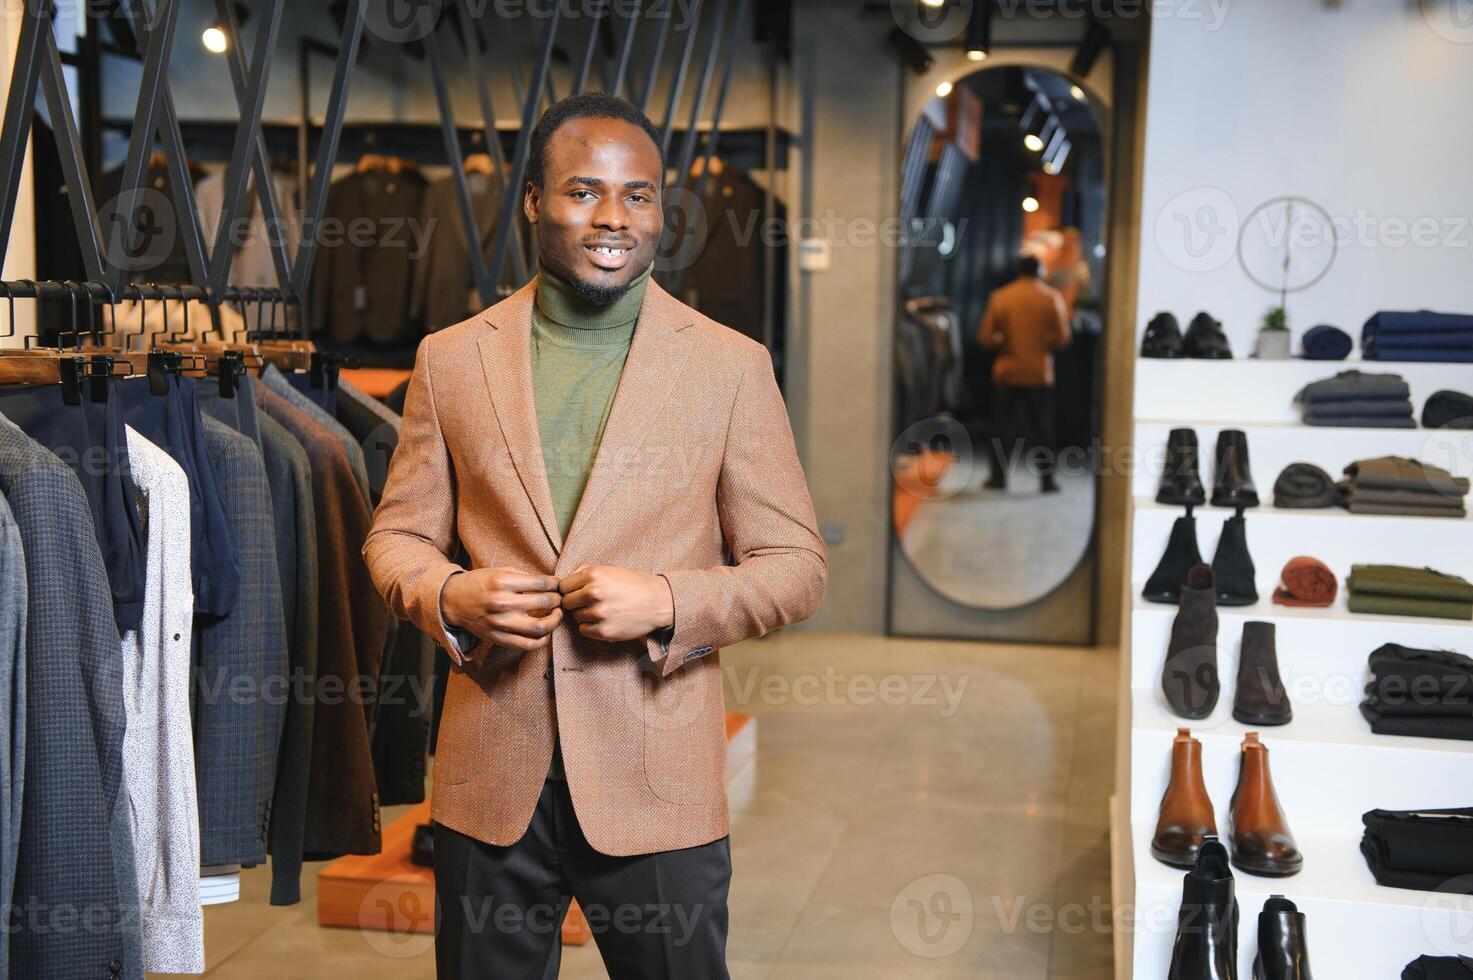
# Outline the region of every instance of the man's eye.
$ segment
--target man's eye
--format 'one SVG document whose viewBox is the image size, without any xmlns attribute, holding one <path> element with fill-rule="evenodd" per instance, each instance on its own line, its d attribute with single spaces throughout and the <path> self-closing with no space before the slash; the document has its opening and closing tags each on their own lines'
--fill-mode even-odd
<svg viewBox="0 0 1473 980">
<path fill-rule="evenodd" d="M 648 199 L 645 195 L 639 194 L 631 195 L 630 200 L 642 203 L 646 202 Z"/>
<path fill-rule="evenodd" d="M 592 196 L 590 191 L 580 189 L 573 192 L 573 196 L 586 195 Z"/>
</svg>

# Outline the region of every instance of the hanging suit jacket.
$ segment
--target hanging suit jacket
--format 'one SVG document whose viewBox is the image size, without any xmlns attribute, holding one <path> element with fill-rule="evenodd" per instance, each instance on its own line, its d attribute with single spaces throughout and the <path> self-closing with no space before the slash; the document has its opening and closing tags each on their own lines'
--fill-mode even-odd
<svg viewBox="0 0 1473 980">
<path fill-rule="evenodd" d="M 28 596 L 23 548 L 19 531 L 4 496 L 0 494 L 0 784 L 5 794 L 0 811 L 0 902 L 5 908 L 11 904 L 18 855 L 22 805 L 26 726 L 25 643 Z M 0 942 L 0 977 L 8 977 L 8 943 Z"/>
<path fill-rule="evenodd" d="M 396 453 L 363 555 L 393 611 L 436 639 L 456 661 L 441 721 L 432 795 L 434 820 L 490 844 L 510 845 L 526 831 L 550 764 L 557 733 L 579 824 L 594 847 L 607 855 L 632 855 L 695 846 L 725 836 L 729 823 L 724 787 L 725 730 L 719 649 L 810 616 L 827 588 L 827 557 L 767 349 L 677 301 L 653 281 L 647 285 L 629 354 L 587 486 L 565 541 L 559 533 L 543 462 L 531 382 L 530 339 L 535 280 L 480 315 L 424 339 L 417 353 Z M 495 644 L 462 658 L 440 619 L 443 583 L 461 567 L 450 560 L 459 541 L 476 567 L 504 566 L 565 577 L 581 564 L 610 564 L 658 573 L 668 581 L 674 600 L 674 630 L 612 644 L 583 637 L 571 615 L 552 634 L 551 648 L 528 656 Z"/>
<path fill-rule="evenodd" d="M 26 677 L 27 740 L 18 861 L 12 899 L 21 919 L 8 933 L 10 976 L 30 980 L 72 980 L 79 977 L 143 977 L 138 893 L 125 789 L 122 749 L 125 726 L 121 642 L 114 620 L 105 568 L 82 487 L 71 469 L 4 419 L 0 421 L 0 490 L 10 507 L 21 535 L 28 587 Z M 70 928 L 52 928 L 51 913 L 78 910 Z"/>
</svg>

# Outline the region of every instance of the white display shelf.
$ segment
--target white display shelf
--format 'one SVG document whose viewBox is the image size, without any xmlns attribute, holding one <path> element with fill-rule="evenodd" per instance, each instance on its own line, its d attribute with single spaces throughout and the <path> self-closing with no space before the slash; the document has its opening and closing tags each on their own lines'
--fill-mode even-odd
<svg viewBox="0 0 1473 980">
<path fill-rule="evenodd" d="M 1132 493 L 1130 641 L 1121 716 L 1126 748 L 1114 871 L 1121 894 L 1134 894 L 1125 977 L 1160 978 L 1168 971 L 1184 872 L 1155 862 L 1148 850 L 1170 769 L 1171 742 L 1183 726 L 1202 742 L 1204 779 L 1224 834 L 1243 733 L 1256 729 L 1268 748 L 1275 788 L 1306 859 L 1305 871 L 1287 879 L 1268 879 L 1234 872 L 1240 909 L 1240 976 L 1251 977 L 1258 912 L 1270 894 L 1284 894 L 1306 914 L 1311 962 L 1316 975 L 1345 980 L 1396 977 L 1407 962 L 1422 954 L 1473 953 L 1473 899 L 1377 886 L 1358 850 L 1362 813 L 1373 808 L 1402 809 L 1466 805 L 1473 780 L 1473 742 L 1374 735 L 1359 712 L 1370 652 L 1387 642 L 1473 654 L 1473 621 L 1353 614 L 1347 609 L 1344 580 L 1353 563 L 1385 563 L 1434 568 L 1473 579 L 1473 519 L 1351 514 L 1343 509 L 1281 510 L 1271 507 L 1272 485 L 1284 465 L 1311 462 L 1339 479 L 1346 463 L 1383 454 L 1416 458 L 1473 478 L 1473 431 L 1304 426 L 1291 398 L 1304 385 L 1350 368 L 1403 376 L 1418 417 L 1427 396 L 1440 389 L 1473 390 L 1473 366 L 1462 364 L 1237 360 L 1225 362 L 1139 359 L 1136 366 Z M 1214 446 L 1221 428 L 1239 428 L 1247 434 L 1251 467 L 1263 504 L 1246 511 L 1248 543 L 1260 599 L 1249 607 L 1219 607 L 1219 668 L 1224 688 L 1212 717 L 1196 723 L 1172 715 L 1158 687 L 1176 606 L 1146 602 L 1139 593 L 1164 552 L 1173 522 L 1185 509 L 1154 503 L 1167 434 L 1176 427 L 1192 427 L 1199 437 L 1201 475 L 1210 496 Z M 1252 619 L 1274 623 L 1279 667 L 1296 714 L 1287 727 L 1249 727 L 1230 718 L 1243 624 Z M 1330 608 L 1279 607 L 1270 601 L 1284 563 L 1296 555 L 1310 555 L 1329 565 L 1341 587 Z M 1195 507 L 1199 553 L 1210 564 L 1229 508 Z"/>
<path fill-rule="evenodd" d="M 1287 683 L 1305 674 L 1325 681 L 1364 670 L 1369 654 L 1384 643 L 1393 642 L 1424 649 L 1447 649 L 1473 656 L 1473 633 L 1468 622 L 1433 618 L 1358 614 L 1348 611 L 1343 588 L 1332 606 L 1319 608 L 1275 606 L 1265 590 L 1258 603 L 1247 607 L 1218 607 L 1221 664 L 1226 679 L 1235 670 L 1243 623 L 1250 621 L 1273 622 L 1281 671 Z M 1177 606 L 1148 602 L 1140 597 L 1141 582 L 1134 583 L 1135 602 L 1132 611 L 1132 687 L 1154 686 L 1167 649 Z"/>
<path fill-rule="evenodd" d="M 1240 429 L 1246 433 L 1251 471 L 1265 506 L 1269 503 L 1276 478 L 1288 464 L 1302 462 L 1323 468 L 1333 479 L 1342 479 L 1344 466 L 1356 460 L 1386 455 L 1414 458 L 1441 467 L 1459 476 L 1473 477 L 1473 431 L 1434 429 L 1335 428 L 1265 423 L 1240 426 L 1218 420 L 1182 426 L 1161 422 L 1141 422 L 1135 426 L 1134 445 L 1138 448 L 1132 474 L 1132 493 L 1143 500 L 1154 501 L 1162 471 L 1168 435 L 1173 428 L 1194 428 L 1199 440 L 1199 472 L 1210 497 L 1216 442 L 1221 429 Z M 1467 386 L 1473 389 L 1473 369 Z"/>
<path fill-rule="evenodd" d="M 1135 369 L 1135 420 L 1190 424 L 1195 421 L 1232 420 L 1240 424 L 1300 422 L 1300 411 L 1292 404 L 1294 395 L 1307 384 L 1353 369 L 1369 373 L 1398 373 L 1410 385 L 1412 406 L 1418 419 L 1427 396 L 1440 389 L 1473 391 L 1473 365 L 1418 362 L 1334 361 L 1236 359 L 1229 361 L 1137 358 Z"/>
<path fill-rule="evenodd" d="M 1409 809 L 1468 805 L 1467 786 L 1473 786 L 1473 743 L 1457 740 L 1374 735 L 1354 704 L 1324 703 L 1295 705 L 1295 718 L 1289 725 L 1274 727 L 1247 726 L 1231 719 L 1232 684 L 1230 679 L 1211 718 L 1195 723 L 1171 715 L 1156 690 L 1134 689 L 1132 698 L 1135 717 L 1132 742 L 1138 765 L 1132 791 L 1133 812 L 1153 822 L 1169 780 L 1172 743 L 1178 727 L 1187 727 L 1202 744 L 1204 782 L 1221 820 L 1225 818 L 1238 779 L 1240 748 L 1244 732 L 1257 731 L 1268 752 L 1275 789 L 1295 836 L 1314 831 L 1355 830 L 1363 813 L 1376 808 Z M 1426 773 L 1440 773 L 1441 785 L 1428 784 Z"/>
<path fill-rule="evenodd" d="M 1295 833 L 1306 859 L 1303 871 L 1288 878 L 1256 877 L 1234 870 L 1235 893 L 1240 909 L 1239 976 L 1247 980 L 1257 945 L 1256 919 L 1265 901 L 1274 893 L 1288 896 L 1305 916 L 1309 957 L 1315 976 L 1344 980 L 1385 980 L 1399 976 L 1404 965 L 1420 955 L 1467 951 L 1463 938 L 1473 929 L 1473 898 L 1378 886 L 1359 853 L 1360 827 L 1337 833 Z M 1153 859 L 1149 850 L 1155 815 L 1132 826 L 1136 890 L 1134 910 L 1134 977 L 1148 980 L 1167 976 L 1185 872 Z"/>
<path fill-rule="evenodd" d="M 1338 508 L 1314 510 L 1282 510 L 1263 505 L 1245 511 L 1248 550 L 1254 563 L 1260 598 L 1269 597 L 1287 560 L 1305 554 L 1324 562 L 1342 582 L 1354 563 L 1384 563 L 1436 568 L 1440 571 L 1466 577 L 1473 576 L 1473 519 L 1354 514 Z M 1135 500 L 1131 576 L 1140 583 L 1148 579 L 1163 555 L 1174 522 L 1184 514 L 1184 508 L 1139 499 Z M 1198 548 L 1204 562 L 1211 564 L 1223 523 L 1235 513 L 1229 508 L 1195 507 Z"/>
</svg>

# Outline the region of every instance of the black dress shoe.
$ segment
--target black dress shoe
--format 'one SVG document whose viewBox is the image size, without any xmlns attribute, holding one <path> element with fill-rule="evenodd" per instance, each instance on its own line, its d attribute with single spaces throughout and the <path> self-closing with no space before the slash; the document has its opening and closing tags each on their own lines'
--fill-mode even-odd
<svg viewBox="0 0 1473 980">
<path fill-rule="evenodd" d="M 1207 837 L 1201 846 L 1195 867 L 1184 876 L 1182 903 L 1167 980 L 1237 980 L 1238 943 L 1237 934 L 1239 915 L 1234 883 L 1226 849 L 1216 837 Z"/>
<path fill-rule="evenodd" d="M 1224 522 L 1212 563 L 1212 570 L 1216 585 L 1218 605 L 1231 606 L 1252 605 L 1258 601 L 1255 580 L 1255 568 L 1247 547 L 1245 517 L 1236 514 Z"/>
<path fill-rule="evenodd" d="M 1256 726 L 1275 726 L 1287 724 L 1292 720 L 1292 709 L 1280 675 L 1276 653 L 1276 629 L 1274 623 L 1254 621 L 1244 623 L 1232 716 L 1241 723 Z"/>
<path fill-rule="evenodd" d="M 1177 603 L 1190 568 L 1202 564 L 1197 542 L 1194 516 L 1185 516 L 1175 519 L 1165 551 L 1156 568 L 1146 582 L 1142 595 L 1148 601 L 1173 604 Z"/>
<path fill-rule="evenodd" d="M 1232 355 L 1228 339 L 1223 332 L 1221 324 L 1204 311 L 1197 314 L 1190 323 L 1183 339 L 1183 349 L 1186 357 L 1205 359 L 1231 359 Z"/>
<path fill-rule="evenodd" d="M 1192 506 L 1205 505 L 1205 491 L 1199 473 L 1199 445 L 1195 430 L 1188 428 L 1171 429 L 1167 440 L 1165 467 L 1160 479 L 1156 501 L 1161 504 Z"/>
<path fill-rule="evenodd" d="M 1255 507 L 1259 505 L 1259 500 L 1250 470 L 1246 433 L 1236 429 L 1224 429 L 1219 432 L 1216 447 L 1212 501 L 1213 506 L 1232 507 Z"/>
<path fill-rule="evenodd" d="M 433 826 L 429 824 L 420 824 L 415 829 L 411 843 L 410 861 L 417 866 L 433 868 L 434 864 L 434 839 Z"/>
<path fill-rule="evenodd" d="M 1168 312 L 1159 312 L 1148 324 L 1142 341 L 1141 356 L 1149 358 L 1183 358 L 1183 337 L 1176 317 Z"/>
<path fill-rule="evenodd" d="M 1191 569 L 1180 595 L 1179 609 L 1173 623 L 1161 677 L 1162 690 L 1170 710 L 1179 717 L 1195 720 L 1207 718 L 1216 706 L 1220 692 L 1217 649 L 1218 621 L 1212 572 L 1208 566 L 1199 564 Z"/>
<path fill-rule="evenodd" d="M 1299 912 L 1293 902 L 1280 895 L 1272 895 L 1265 903 L 1258 920 L 1258 950 L 1253 963 L 1253 980 L 1312 980 L 1307 951 L 1304 914 Z"/>
</svg>

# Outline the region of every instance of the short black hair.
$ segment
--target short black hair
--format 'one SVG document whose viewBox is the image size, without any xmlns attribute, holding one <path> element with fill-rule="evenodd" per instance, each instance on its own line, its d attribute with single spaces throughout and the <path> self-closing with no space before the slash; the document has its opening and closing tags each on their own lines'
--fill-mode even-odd
<svg viewBox="0 0 1473 980">
<path fill-rule="evenodd" d="M 1039 277 L 1041 270 L 1041 264 L 1039 259 L 1033 255 L 1023 255 L 1018 258 L 1016 265 L 1016 272 L 1018 276 L 1031 277 Z"/>
<path fill-rule="evenodd" d="M 556 102 L 545 110 L 536 124 L 530 138 L 527 180 L 542 189 L 547 144 L 558 129 L 567 121 L 578 118 L 610 118 L 624 121 L 643 129 L 653 142 L 660 159 L 660 174 L 659 183 L 662 188 L 665 174 L 665 159 L 660 133 L 644 112 L 623 98 L 602 92 L 589 92 L 567 97 Z"/>
</svg>

